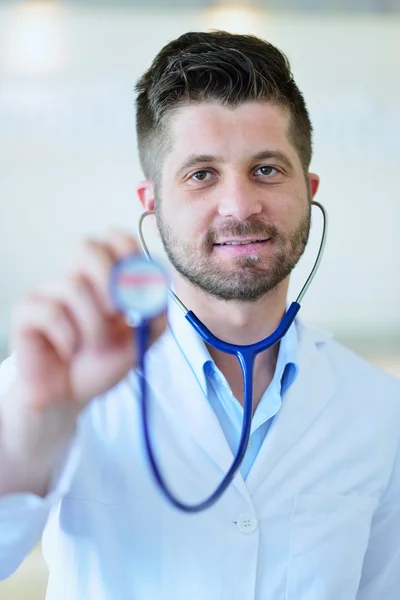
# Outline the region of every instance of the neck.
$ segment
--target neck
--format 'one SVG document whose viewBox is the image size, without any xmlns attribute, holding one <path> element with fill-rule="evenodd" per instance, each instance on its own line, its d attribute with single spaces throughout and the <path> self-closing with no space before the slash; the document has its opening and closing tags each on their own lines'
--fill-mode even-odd
<svg viewBox="0 0 400 600">
<path fill-rule="evenodd" d="M 287 291 L 289 281 L 285 280 L 271 292 L 255 302 L 247 302 L 225 301 L 207 294 L 190 284 L 177 274 L 174 279 L 175 289 L 178 296 L 188 309 L 192 311 L 216 337 L 229 343 L 240 345 L 251 344 L 267 337 L 277 328 L 285 312 Z M 272 379 L 275 371 L 279 348 L 279 344 L 259 354 L 256 359 L 254 367 L 254 400 L 253 404 L 255 408 Z M 222 352 L 208 345 L 208 350 L 216 365 L 224 375 L 237 399 L 243 403 L 243 386 L 241 370 L 236 357 Z"/>
<path fill-rule="evenodd" d="M 276 329 L 285 313 L 287 292 L 289 280 L 285 280 L 270 292 L 255 302 L 227 301 L 214 297 L 193 286 L 177 274 L 174 278 L 174 284 L 177 295 L 189 310 L 193 311 L 215 336 L 227 342 L 240 345 L 254 343 L 270 335 Z"/>
</svg>

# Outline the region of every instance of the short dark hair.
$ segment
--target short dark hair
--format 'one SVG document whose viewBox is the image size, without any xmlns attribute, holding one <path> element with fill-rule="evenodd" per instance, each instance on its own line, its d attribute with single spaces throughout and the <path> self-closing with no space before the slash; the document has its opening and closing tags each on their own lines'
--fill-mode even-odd
<svg viewBox="0 0 400 600">
<path fill-rule="evenodd" d="M 145 177 L 156 182 L 161 153 L 166 150 L 168 141 L 167 128 L 167 119 L 178 107 L 206 101 L 215 101 L 232 108 L 246 101 L 270 102 L 287 108 L 290 116 L 289 136 L 300 157 L 304 172 L 308 171 L 312 154 L 312 127 L 304 99 L 293 78 L 288 58 L 273 45 L 252 35 L 241 35 L 220 31 L 207 32 L 188 32 L 165 46 L 155 58 L 149 69 L 145 72 L 136 85 L 137 99 L 136 124 L 139 158 Z"/>
</svg>

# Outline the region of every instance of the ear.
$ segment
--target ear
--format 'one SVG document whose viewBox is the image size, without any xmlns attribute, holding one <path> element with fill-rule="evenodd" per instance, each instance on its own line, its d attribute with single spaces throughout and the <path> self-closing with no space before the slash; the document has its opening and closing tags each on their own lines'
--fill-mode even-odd
<svg viewBox="0 0 400 600">
<path fill-rule="evenodd" d="M 149 180 L 144 180 L 139 182 L 137 186 L 137 193 L 140 201 L 142 205 L 146 211 L 154 211 L 155 200 L 154 187 L 153 183 Z"/>
<path fill-rule="evenodd" d="M 319 187 L 320 180 L 319 176 L 313 173 L 308 173 L 308 177 L 310 192 L 312 200 L 316 194 Z"/>
</svg>

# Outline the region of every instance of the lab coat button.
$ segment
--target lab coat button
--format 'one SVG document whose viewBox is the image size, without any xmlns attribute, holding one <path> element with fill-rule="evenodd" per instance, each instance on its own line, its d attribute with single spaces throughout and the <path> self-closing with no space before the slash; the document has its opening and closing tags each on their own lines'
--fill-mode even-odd
<svg viewBox="0 0 400 600">
<path fill-rule="evenodd" d="M 252 533 L 257 529 L 258 523 L 257 519 L 253 515 L 249 513 L 243 513 L 238 517 L 237 522 L 237 526 L 240 532 L 244 534 L 248 534 Z"/>
</svg>

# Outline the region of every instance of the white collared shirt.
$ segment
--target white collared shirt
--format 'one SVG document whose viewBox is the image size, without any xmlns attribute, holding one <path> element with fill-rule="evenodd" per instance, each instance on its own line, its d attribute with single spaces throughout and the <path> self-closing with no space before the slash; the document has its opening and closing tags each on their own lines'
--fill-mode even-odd
<svg viewBox="0 0 400 600">
<path fill-rule="evenodd" d="M 206 346 L 186 320 L 182 319 L 180 308 L 172 302 L 169 312 L 169 321 L 174 338 L 180 348 L 186 348 L 186 355 L 187 361 L 198 383 L 216 415 L 233 455 L 237 452 L 242 428 L 244 412 L 243 407 L 233 394 L 226 379 L 221 371 L 217 368 L 208 351 Z M 253 415 L 249 443 L 246 453 L 240 468 L 240 472 L 245 480 L 250 471 L 269 429 L 272 420 L 279 410 L 285 394 L 295 379 L 298 371 L 298 367 L 296 362 L 298 345 L 296 327 L 292 326 L 280 342 L 277 362 L 273 379 L 263 395 Z"/>
</svg>

